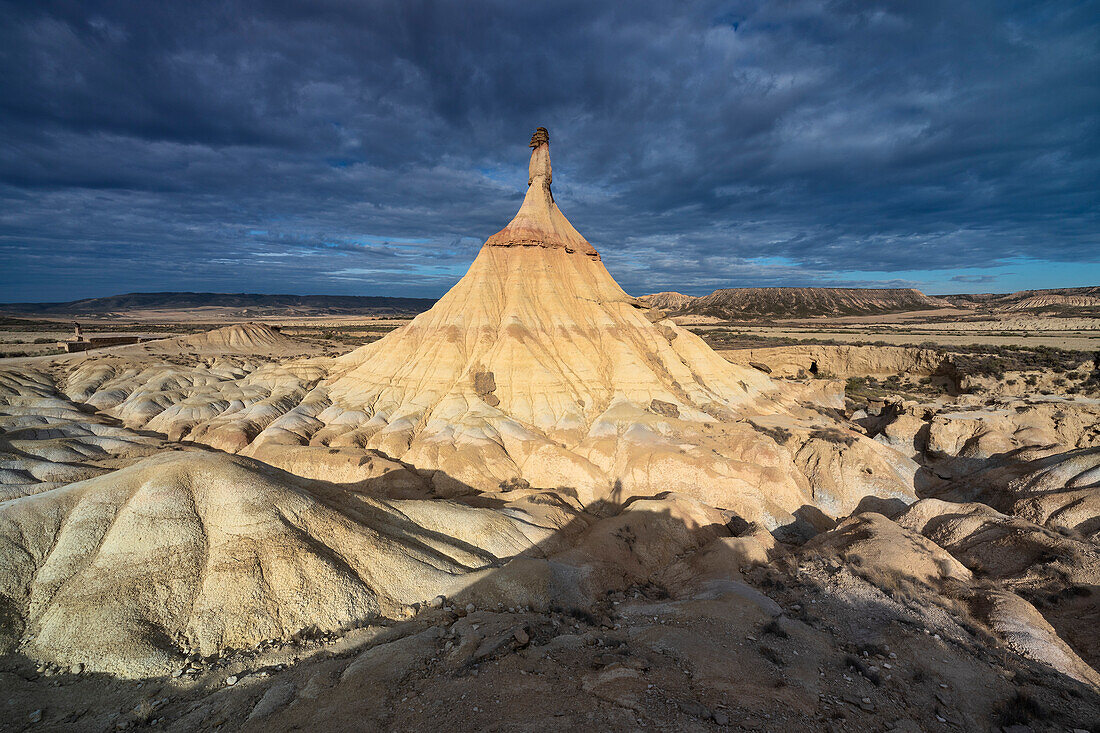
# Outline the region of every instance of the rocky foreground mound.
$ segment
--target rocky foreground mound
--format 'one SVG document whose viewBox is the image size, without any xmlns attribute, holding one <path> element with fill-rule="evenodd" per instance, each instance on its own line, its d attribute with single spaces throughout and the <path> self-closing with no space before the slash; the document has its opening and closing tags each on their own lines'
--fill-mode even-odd
<svg viewBox="0 0 1100 733">
<path fill-rule="evenodd" d="M 302 480 L 253 461 L 216 454 L 168 453 L 111 473 L 13 502 L 0 516 L 0 537 L 23 537 L 22 543 L 0 545 L 0 594 L 16 607 L 29 654 L 125 675 L 169 673 L 193 652 L 208 656 L 229 649 L 253 648 L 267 640 L 287 638 L 308 628 L 321 632 L 344 631 L 383 617 L 399 617 L 407 606 L 442 593 L 452 594 L 478 577 L 475 571 L 535 546 L 565 524 L 573 512 L 549 511 L 543 506 L 527 514 L 518 500 L 502 512 L 439 502 L 384 502 L 354 491 Z"/>
</svg>

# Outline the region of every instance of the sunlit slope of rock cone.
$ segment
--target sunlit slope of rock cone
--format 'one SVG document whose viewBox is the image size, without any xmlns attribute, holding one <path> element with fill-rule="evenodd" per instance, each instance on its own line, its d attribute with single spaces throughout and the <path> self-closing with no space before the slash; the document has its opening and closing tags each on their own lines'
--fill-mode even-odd
<svg viewBox="0 0 1100 733">
<path fill-rule="evenodd" d="M 528 192 L 519 213 L 505 229 L 489 238 L 463 279 L 432 308 L 401 329 L 340 359 L 323 388 L 327 405 L 291 430 L 300 438 L 327 445 L 368 447 L 422 468 L 438 469 L 456 482 L 487 490 L 518 477 L 535 485 L 572 488 L 584 502 L 678 489 L 722 506 L 736 505 L 752 517 L 784 517 L 812 500 L 808 486 L 784 450 L 737 418 L 754 411 L 777 412 L 774 383 L 758 370 L 729 364 L 700 340 L 627 295 L 608 273 L 595 250 L 564 218 L 551 196 L 548 144 L 534 140 Z M 268 459 L 264 444 L 285 442 L 285 420 L 261 434 L 247 452 Z"/>
</svg>

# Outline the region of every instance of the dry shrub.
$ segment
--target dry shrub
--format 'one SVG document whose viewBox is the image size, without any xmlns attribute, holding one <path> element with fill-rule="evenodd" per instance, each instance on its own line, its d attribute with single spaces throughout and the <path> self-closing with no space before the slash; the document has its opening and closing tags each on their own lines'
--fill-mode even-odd
<svg viewBox="0 0 1100 733">
<path fill-rule="evenodd" d="M 771 647 L 762 644 L 759 648 L 759 653 L 766 659 L 778 667 L 783 667 L 786 663 L 785 661 L 778 651 Z"/>
<path fill-rule="evenodd" d="M 1017 691 L 1013 696 L 1009 698 L 1000 705 L 996 713 L 997 719 L 1002 726 L 1025 725 L 1033 721 L 1048 721 L 1049 713 L 1045 707 L 1029 694 L 1023 691 Z"/>
<path fill-rule="evenodd" d="M 836 444 L 840 444 L 850 448 L 858 439 L 852 434 L 836 428 L 825 428 L 812 431 L 810 435 L 811 439 L 819 439 Z"/>
<path fill-rule="evenodd" d="M 859 556 L 853 556 L 848 559 L 854 574 L 878 588 L 890 598 L 901 603 L 919 603 L 934 590 L 910 576 L 906 576 L 874 566 L 865 564 Z"/>
<path fill-rule="evenodd" d="M 784 639 L 789 639 L 789 634 L 778 622 L 777 618 L 772 618 L 762 629 L 763 634 L 775 636 Z"/>
<path fill-rule="evenodd" d="M 791 430 L 778 426 L 769 428 L 753 424 L 752 425 L 757 431 L 766 435 L 771 438 L 779 445 L 784 445 L 789 441 L 792 436 Z"/>
</svg>

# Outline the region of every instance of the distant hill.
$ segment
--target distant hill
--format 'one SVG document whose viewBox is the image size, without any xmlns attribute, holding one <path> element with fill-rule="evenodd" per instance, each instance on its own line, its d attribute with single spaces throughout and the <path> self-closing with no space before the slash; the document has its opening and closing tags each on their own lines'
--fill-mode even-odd
<svg viewBox="0 0 1100 733">
<path fill-rule="evenodd" d="M 976 307 L 1004 311 L 1044 310 L 1057 311 L 1085 309 L 1094 310 L 1100 309 L 1100 286 L 1019 291 L 1007 294 L 963 294 L 942 296 L 945 300 L 962 307 Z"/>
<path fill-rule="evenodd" d="M 763 317 L 780 318 L 795 318 L 821 316 L 864 315 L 935 309 L 950 306 L 946 301 L 926 295 L 914 289 L 803 288 L 790 287 L 770 288 L 737 288 L 716 290 L 709 295 L 697 298 L 676 293 L 659 293 L 639 298 L 648 305 L 668 311 L 672 315 L 690 315 L 709 316 L 727 320 L 751 319 Z"/>
<path fill-rule="evenodd" d="M 24 303 L 0 304 L 0 312 L 42 316 L 107 316 L 113 314 L 132 314 L 143 311 L 168 311 L 206 309 L 214 309 L 245 317 L 272 316 L 346 315 L 397 316 L 413 315 L 425 311 L 436 302 L 432 299 L 370 296 L 288 295 L 164 292 L 160 293 L 135 293 L 59 303 Z"/>
<path fill-rule="evenodd" d="M 678 311 L 687 307 L 692 303 L 700 299 L 695 296 L 691 296 L 672 291 L 665 291 L 645 296 L 639 299 L 643 301 L 650 307 L 672 312 Z"/>
</svg>

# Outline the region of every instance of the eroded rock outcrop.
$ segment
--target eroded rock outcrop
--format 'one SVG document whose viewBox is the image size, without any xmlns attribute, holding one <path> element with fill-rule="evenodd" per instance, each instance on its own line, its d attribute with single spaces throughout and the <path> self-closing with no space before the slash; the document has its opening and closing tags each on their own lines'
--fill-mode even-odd
<svg viewBox="0 0 1100 733">
<path fill-rule="evenodd" d="M 267 639 L 286 639 L 304 630 L 335 631 L 360 626 L 441 593 L 451 594 L 469 582 L 468 573 L 535 546 L 568 523 L 570 513 L 538 511 L 538 521 L 525 515 L 519 503 L 505 513 L 440 502 L 386 502 L 340 488 L 302 480 L 245 458 L 189 453 L 167 453 L 110 474 L 0 505 L 0 596 L 20 610 L 28 653 L 126 676 L 168 672 L 193 651 L 207 656 L 228 649 L 253 647 Z"/>
</svg>

